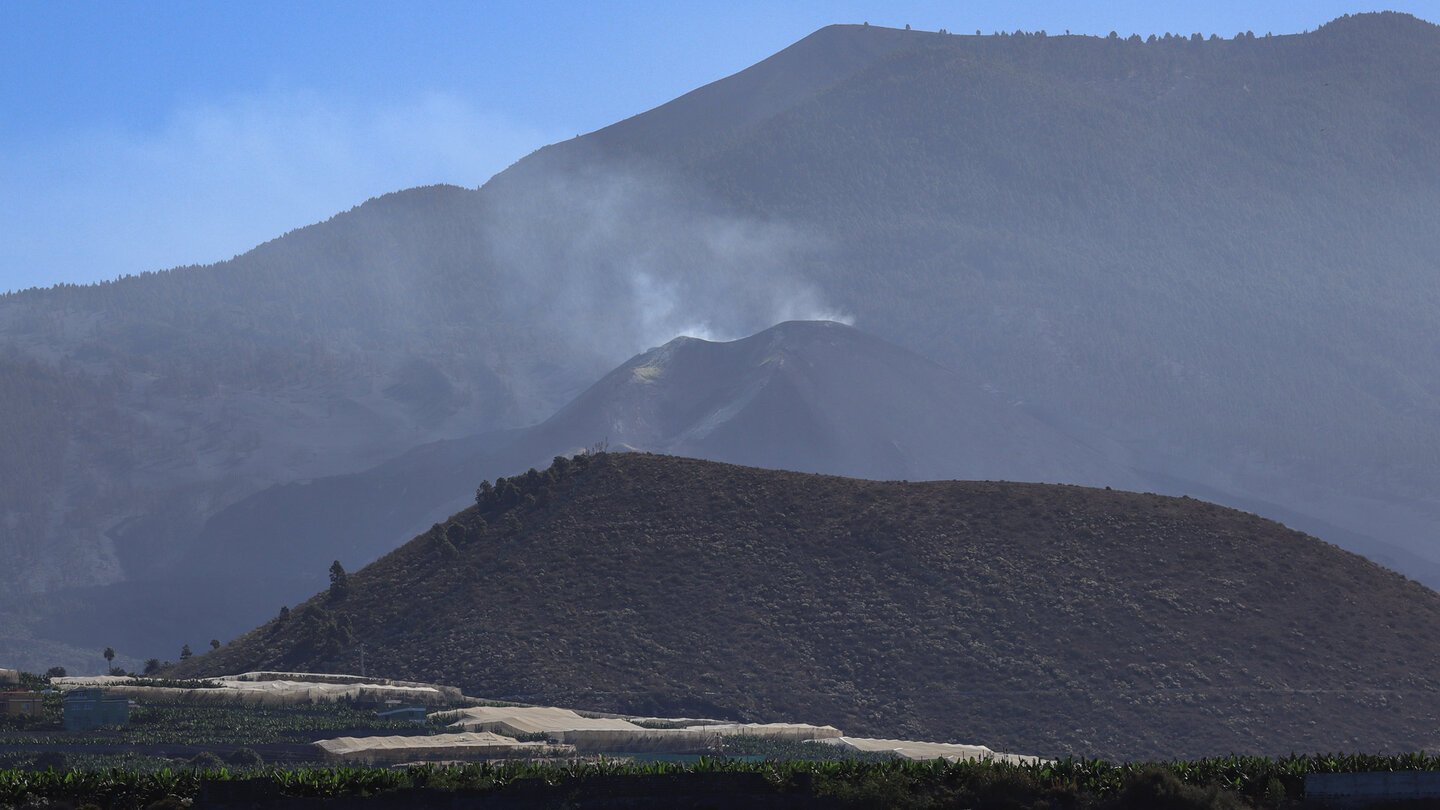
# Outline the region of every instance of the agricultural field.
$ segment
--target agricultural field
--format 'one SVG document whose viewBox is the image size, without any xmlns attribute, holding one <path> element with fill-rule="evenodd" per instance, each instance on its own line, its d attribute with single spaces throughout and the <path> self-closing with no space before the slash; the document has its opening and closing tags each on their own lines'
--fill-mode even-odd
<svg viewBox="0 0 1440 810">
<path fill-rule="evenodd" d="M 30 726 L 22 730 L 0 732 L 0 746 L 43 744 L 58 745 L 162 745 L 183 743 L 193 745 L 244 745 L 286 743 L 308 743 L 319 737 L 352 734 L 357 731 L 376 732 L 391 735 L 417 733 L 415 723 L 378 719 L 375 711 L 343 704 L 274 709 L 244 707 L 149 704 L 136 701 L 129 723 L 122 727 L 88 732 L 66 733 L 61 731 L 59 717 L 41 727 Z"/>
<path fill-rule="evenodd" d="M 1401 756 L 1325 755 L 1280 758 L 1230 757 L 1162 763 L 1123 763 L 1069 759 L 1025 765 L 987 761 L 945 762 L 822 762 L 799 760 L 738 761 L 711 757 L 692 763 L 589 761 L 565 763 L 476 763 L 458 766 L 423 765 L 396 769 L 360 768 L 168 768 L 151 773 L 123 770 L 0 770 L 0 808 L 66 803 L 133 810 L 186 805 L 262 807 L 285 800 L 287 808 L 344 797 L 348 806 L 448 806 L 458 792 L 481 808 L 493 801 L 496 806 L 572 806 L 661 797 L 680 807 L 697 801 L 770 802 L 770 806 L 901 807 L 975 806 L 1101 808 L 1169 806 L 1203 808 L 1278 808 L 1303 806 L 1306 774 L 1440 769 L 1440 758 L 1415 753 Z"/>
<path fill-rule="evenodd" d="M 639 801 L 680 807 L 708 803 L 789 807 L 938 807 L 961 806 L 1108 808 L 1168 806 L 1192 808 L 1280 808 L 1304 806 L 1307 775 L 1383 771 L 1440 771 L 1440 755 L 1318 755 L 1277 758 L 1235 756 L 1159 762 L 1118 762 L 1079 758 L 1017 762 L 988 759 L 913 761 L 888 752 L 855 751 L 822 742 L 739 735 L 722 736 L 710 755 L 635 757 L 591 753 L 559 759 L 403 764 L 390 767 L 341 767 L 320 762 L 313 740 L 343 736 L 431 735 L 448 731 L 449 718 L 416 723 L 379 718 L 376 705 L 351 701 L 272 707 L 135 700 L 126 725 L 83 732 L 64 732 L 60 692 L 47 692 L 42 717 L 0 717 L 0 809 L 89 807 L 140 810 L 185 807 L 325 807 L 338 798 L 348 807 L 443 807 L 463 795 L 468 806 L 611 806 Z M 653 717 L 642 722 L 662 729 L 675 723 Z M 41 689 L 49 683 L 30 675 L 25 685 Z M 473 706 L 481 702 L 465 699 L 454 706 Z"/>
<path fill-rule="evenodd" d="M 64 730 L 60 692 L 46 693 L 42 717 L 0 716 L 0 768 L 75 770 L 122 770 L 145 774 L 159 772 L 169 768 L 227 764 L 233 767 L 254 767 L 269 761 L 297 764 L 316 761 L 312 741 L 327 737 L 377 734 L 398 735 L 431 733 L 430 727 L 378 717 L 375 708 L 343 702 L 276 708 L 153 702 L 140 699 L 133 701 L 128 724 L 72 733 Z M 36 679 L 27 685 L 43 688 L 49 684 Z"/>
<path fill-rule="evenodd" d="M 24 807 L 100 807 L 133 810 L 187 806 L 262 807 L 280 802 L 299 808 L 343 797 L 347 806 L 444 806 L 460 792 L 479 806 L 571 806 L 647 799 L 681 807 L 701 800 L 780 806 L 876 807 L 993 806 L 1090 808 L 1147 807 L 1166 799 L 1184 807 L 1271 808 L 1302 806 L 1307 774 L 1344 772 L 1440 770 L 1440 758 L 1419 754 L 1400 756 L 1295 756 L 1284 758 L 1232 757 L 1153 763 L 1074 759 L 1017 763 L 986 760 L 916 762 L 885 753 L 849 751 L 819 742 L 725 735 L 711 755 L 645 759 L 590 754 L 561 761 L 488 761 L 465 764 L 408 764 L 389 768 L 322 766 L 311 741 L 339 736 L 436 734 L 444 730 L 443 720 L 420 724 L 379 718 L 375 706 L 345 701 L 274 708 L 136 700 L 126 725 L 74 733 L 63 731 L 60 693 L 47 693 L 41 718 L 0 717 L 0 810 Z M 30 678 L 26 686 L 44 688 L 44 679 Z"/>
</svg>

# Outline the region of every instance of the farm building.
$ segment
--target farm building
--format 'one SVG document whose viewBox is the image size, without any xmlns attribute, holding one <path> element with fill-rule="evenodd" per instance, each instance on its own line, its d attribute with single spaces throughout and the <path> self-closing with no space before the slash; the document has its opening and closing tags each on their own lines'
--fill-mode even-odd
<svg viewBox="0 0 1440 810">
<path fill-rule="evenodd" d="M 79 689 L 71 692 L 63 698 L 64 726 L 67 731 L 91 730 L 104 726 L 117 726 L 127 724 L 129 717 L 129 699 L 122 695 L 110 695 L 99 689 Z"/>
<path fill-rule="evenodd" d="M 43 698 L 41 694 L 35 692 L 17 691 L 0 693 L 0 715 L 16 715 L 39 716 L 43 714 Z"/>
</svg>

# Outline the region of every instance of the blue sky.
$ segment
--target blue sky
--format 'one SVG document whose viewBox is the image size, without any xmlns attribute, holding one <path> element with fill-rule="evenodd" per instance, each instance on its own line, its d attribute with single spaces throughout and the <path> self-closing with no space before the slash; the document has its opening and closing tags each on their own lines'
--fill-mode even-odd
<svg viewBox="0 0 1440 810">
<path fill-rule="evenodd" d="M 1201 2 L 1172 6 L 1129 0 L 1107 4 L 1044 0 L 1014 2 L 732 2 L 727 4 L 541 1 L 523 3 L 475 2 L 65 2 L 61 0 L 0 0 L 0 287 L 1 291 L 66 282 L 88 283 L 129 273 L 223 260 L 285 232 L 323 219 L 388 191 L 439 181 L 474 187 L 539 146 L 605 126 L 744 68 L 829 23 L 844 22 L 958 32 L 1013 30 L 1086 33 L 1293 33 L 1312 29 L 1341 14 L 1380 9 L 1324 0 L 1279 3 Z M 1440 0 L 1421 0 L 1397 10 L 1440 21 Z"/>
</svg>

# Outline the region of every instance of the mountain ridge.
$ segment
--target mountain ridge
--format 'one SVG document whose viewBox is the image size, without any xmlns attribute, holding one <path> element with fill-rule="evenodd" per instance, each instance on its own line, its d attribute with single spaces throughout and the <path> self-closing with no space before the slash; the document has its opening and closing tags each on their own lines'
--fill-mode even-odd
<svg viewBox="0 0 1440 810">
<path fill-rule="evenodd" d="M 1440 445 L 1440 347 L 1434 345 L 1440 240 L 1428 213 L 1440 207 L 1440 40 L 1431 24 L 1380 14 L 1346 19 L 1311 34 L 1212 41 L 1011 35 L 979 37 L 845 27 L 827 30 L 757 72 L 712 84 L 623 127 L 546 147 L 475 190 L 439 187 L 389 195 L 216 266 L 90 287 L 0 297 L 0 381 L 16 440 L 0 491 L 0 545 L 18 564 L 0 573 L 7 593 L 130 581 L 183 556 L 215 514 L 277 484 L 363 471 L 424 443 L 519 427 L 545 417 L 626 357 L 695 326 L 712 334 L 749 335 L 783 319 L 846 312 L 864 329 L 1026 405 L 1123 445 L 1138 467 L 1190 483 L 1232 504 L 1275 504 L 1288 522 L 1373 554 L 1387 543 L 1431 565 L 1405 569 L 1433 580 Z M 680 112 L 704 108 L 710 120 L 743 122 L 723 138 Z M 838 46 L 851 40 L 875 43 L 862 54 Z M 769 117 L 745 118 L 747 98 Z"/>
</svg>

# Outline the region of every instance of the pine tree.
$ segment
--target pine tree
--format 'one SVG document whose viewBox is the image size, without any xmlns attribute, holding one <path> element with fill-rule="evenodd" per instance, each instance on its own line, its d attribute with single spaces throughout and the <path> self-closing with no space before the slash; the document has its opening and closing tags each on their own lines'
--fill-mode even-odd
<svg viewBox="0 0 1440 810">
<path fill-rule="evenodd" d="M 335 560 L 329 570 L 330 580 L 330 587 L 329 592 L 332 599 L 343 599 L 349 591 L 348 575 L 339 561 Z"/>
</svg>

